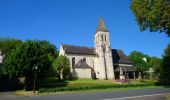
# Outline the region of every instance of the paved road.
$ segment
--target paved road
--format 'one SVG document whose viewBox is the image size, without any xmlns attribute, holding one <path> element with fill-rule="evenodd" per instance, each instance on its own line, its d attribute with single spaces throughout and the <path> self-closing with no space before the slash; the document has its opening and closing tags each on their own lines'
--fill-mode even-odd
<svg viewBox="0 0 170 100">
<path fill-rule="evenodd" d="M 11 92 L 6 92 L 0 93 L 0 100 L 166 100 L 164 95 L 161 94 L 163 94 L 170 93 L 170 88 L 157 88 L 153 89 L 148 89 L 132 90 L 117 91 L 107 92 L 88 93 L 74 94 L 57 95 L 49 96 L 16 96 Z"/>
</svg>

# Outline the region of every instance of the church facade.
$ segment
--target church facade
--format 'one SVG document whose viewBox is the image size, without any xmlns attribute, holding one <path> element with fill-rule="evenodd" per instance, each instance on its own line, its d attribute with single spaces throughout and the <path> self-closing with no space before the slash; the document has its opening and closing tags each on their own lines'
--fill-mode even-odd
<svg viewBox="0 0 170 100">
<path fill-rule="evenodd" d="M 133 69 L 132 68 L 132 63 L 128 57 L 123 53 L 123 51 L 116 49 L 112 49 L 110 43 L 110 34 L 105 25 L 103 18 L 101 17 L 99 20 L 99 22 L 96 31 L 94 35 L 94 47 L 90 47 L 78 46 L 73 45 L 61 44 L 60 49 L 60 53 L 58 54 L 66 56 L 69 59 L 70 63 L 70 67 L 72 75 L 72 77 L 83 78 L 88 78 L 107 79 L 111 80 L 114 79 L 124 79 L 128 72 L 132 74 Z"/>
</svg>

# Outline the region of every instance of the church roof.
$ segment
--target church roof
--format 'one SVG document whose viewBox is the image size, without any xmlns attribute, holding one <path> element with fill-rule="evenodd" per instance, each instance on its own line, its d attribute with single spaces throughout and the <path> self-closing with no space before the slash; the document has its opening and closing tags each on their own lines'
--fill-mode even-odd
<svg viewBox="0 0 170 100">
<path fill-rule="evenodd" d="M 134 71 L 135 71 L 134 67 L 130 66 L 125 66 L 127 67 L 123 67 L 123 71 L 129 72 Z M 115 70 L 115 72 L 120 72 L 120 67 L 117 67 Z M 124 70 L 124 68 L 125 68 L 125 69 Z"/>
<path fill-rule="evenodd" d="M 114 49 L 112 49 L 113 63 L 117 63 L 128 64 L 132 64 L 132 62 L 129 57 L 126 56 L 122 50 Z"/>
<path fill-rule="evenodd" d="M 76 63 L 74 68 L 91 68 L 86 62 L 81 59 L 82 60 L 80 60 Z"/>
<path fill-rule="evenodd" d="M 89 54 L 87 55 L 91 54 L 89 55 L 95 55 L 94 50 L 95 49 L 91 47 L 77 46 L 72 45 L 62 44 L 63 48 L 65 51 L 65 53 L 72 54 Z"/>
<path fill-rule="evenodd" d="M 62 44 L 63 50 L 64 48 L 65 53 L 70 54 L 80 54 L 91 55 L 95 55 L 94 48 L 90 47 L 80 46 L 70 45 L 66 44 Z M 126 56 L 122 50 L 114 49 L 112 49 L 112 50 L 113 63 L 117 64 L 115 63 L 124 64 L 132 64 L 132 62 L 129 57 Z"/>
<path fill-rule="evenodd" d="M 96 33 L 99 31 L 108 32 L 108 31 L 105 24 L 103 17 L 100 17 L 96 31 Z"/>
</svg>

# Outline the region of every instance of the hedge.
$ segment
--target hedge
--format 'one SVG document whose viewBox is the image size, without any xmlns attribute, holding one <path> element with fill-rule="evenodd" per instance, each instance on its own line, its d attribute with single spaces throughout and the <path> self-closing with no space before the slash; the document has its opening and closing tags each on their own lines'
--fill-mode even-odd
<svg viewBox="0 0 170 100">
<path fill-rule="evenodd" d="M 153 86 L 156 84 L 150 83 L 144 83 L 142 84 L 121 84 L 107 85 L 103 85 L 89 86 L 85 86 L 79 87 L 81 86 L 77 87 L 63 87 L 49 88 L 42 88 L 37 91 L 40 93 L 49 92 L 53 92 L 68 91 L 72 91 L 85 90 L 96 89 L 100 89 L 115 88 L 121 88 L 136 87 L 144 87 L 149 86 Z"/>
</svg>

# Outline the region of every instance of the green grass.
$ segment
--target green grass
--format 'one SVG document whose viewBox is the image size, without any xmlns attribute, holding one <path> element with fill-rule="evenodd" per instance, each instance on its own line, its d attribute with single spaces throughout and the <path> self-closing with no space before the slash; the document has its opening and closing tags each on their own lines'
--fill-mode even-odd
<svg viewBox="0 0 170 100">
<path fill-rule="evenodd" d="M 132 90 L 136 90 L 143 89 L 143 87 L 130 87 L 128 88 L 113 88 L 101 89 L 97 89 L 85 90 L 73 91 L 69 91 L 55 92 L 49 92 L 39 93 L 37 90 L 35 95 L 34 93 L 33 95 L 33 91 L 29 91 L 19 90 L 15 92 L 15 95 L 22 96 L 34 96 L 41 95 L 39 96 L 54 95 L 59 95 L 68 94 L 72 94 L 87 93 L 102 92 L 117 91 L 123 91 Z M 149 89 L 156 88 L 165 88 L 162 86 L 147 86 L 144 88 L 151 88 Z"/>
<path fill-rule="evenodd" d="M 115 81 L 111 80 L 98 80 L 88 79 L 84 79 L 70 80 L 66 80 L 64 81 L 53 78 L 49 78 L 51 79 L 47 79 L 43 82 L 42 86 L 46 88 L 55 87 L 71 87 L 84 86 L 88 86 L 103 85 L 116 84 Z"/>
<path fill-rule="evenodd" d="M 113 89 L 118 89 L 123 88 L 121 89 L 126 88 L 126 89 L 131 88 L 145 88 L 155 86 L 156 88 L 155 83 L 158 81 L 152 80 L 143 80 L 141 81 L 137 80 L 133 80 L 128 83 L 124 83 L 122 84 L 119 82 L 117 82 L 113 80 L 98 80 L 88 79 L 84 79 L 70 80 L 60 81 L 56 79 L 50 79 L 46 80 L 46 81 L 44 85 L 43 84 L 41 89 L 39 89 L 39 92 L 43 93 L 44 92 L 51 92 L 68 91 L 76 91 L 95 90 Z"/>
<path fill-rule="evenodd" d="M 62 81 L 55 78 L 49 78 L 45 80 L 41 86 L 43 87 L 39 89 L 38 94 L 39 95 L 46 95 L 57 94 L 74 93 L 91 92 L 109 91 L 125 90 L 134 89 L 152 88 L 165 88 L 162 86 L 157 86 L 154 84 L 158 81 L 152 80 L 141 80 L 143 81 L 137 80 L 132 80 L 128 83 L 123 83 L 117 82 L 114 80 L 102 80 L 84 79 L 70 80 L 66 80 Z M 19 91 L 15 93 L 18 95 L 31 95 L 32 92 L 23 91 Z"/>
</svg>

